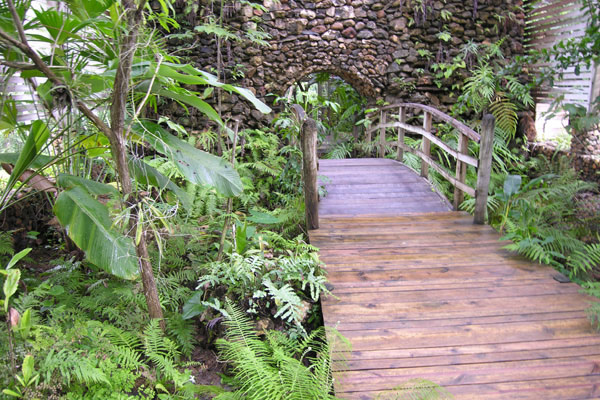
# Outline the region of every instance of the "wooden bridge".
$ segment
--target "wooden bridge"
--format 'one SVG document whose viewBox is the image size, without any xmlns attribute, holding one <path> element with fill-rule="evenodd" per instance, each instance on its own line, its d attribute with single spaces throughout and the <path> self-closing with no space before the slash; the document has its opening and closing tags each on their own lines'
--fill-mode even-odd
<svg viewBox="0 0 600 400">
<path fill-rule="evenodd" d="M 475 224 L 469 214 L 453 211 L 449 202 L 437 194 L 425 179 L 395 160 L 377 159 L 321 160 L 318 175 L 323 176 L 327 193 L 318 204 L 318 210 L 308 210 L 308 222 L 317 215 L 318 228 L 310 231 L 310 242 L 320 248 L 320 256 L 326 267 L 333 294 L 321 300 L 325 325 L 337 328 L 354 345 L 347 371 L 336 371 L 336 394 L 343 399 L 373 399 L 414 378 L 427 379 L 445 387 L 457 399 L 600 399 L 600 337 L 590 326 L 584 311 L 593 299 L 580 293 L 580 288 L 549 267 L 530 262 L 503 249 L 497 233 L 490 226 Z"/>
</svg>

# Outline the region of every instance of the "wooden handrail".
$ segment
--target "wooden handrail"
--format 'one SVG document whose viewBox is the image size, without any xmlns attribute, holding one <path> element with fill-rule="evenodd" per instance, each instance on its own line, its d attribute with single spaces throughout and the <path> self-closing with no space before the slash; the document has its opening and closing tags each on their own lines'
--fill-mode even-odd
<svg viewBox="0 0 600 400">
<path fill-rule="evenodd" d="M 382 107 L 366 116 L 373 122 L 366 132 L 367 141 L 371 142 L 372 132 L 379 131 L 378 156 L 385 157 L 386 143 L 397 147 L 397 160 L 402 161 L 405 150 L 412 153 L 421 158 L 421 176 L 427 178 L 429 168 L 433 168 L 455 187 L 453 205 L 456 210 L 464 199 L 464 193 L 476 198 L 476 210 L 473 223 L 484 223 L 491 168 L 491 162 L 495 122 L 493 116 L 486 115 L 482 124 L 482 131 L 481 135 L 458 120 L 430 106 L 414 103 L 400 103 Z M 446 123 L 455 128 L 459 134 L 458 143 L 458 148 L 454 149 L 443 141 L 432 132 L 432 118 Z M 430 155 L 431 143 L 456 159 L 456 171 L 454 176 L 435 161 Z M 409 108 L 423 112 L 423 126 L 419 127 L 406 123 L 406 112 Z M 476 167 L 478 171 L 478 177 L 476 189 L 466 185 L 467 164 Z M 421 149 L 415 149 L 405 144 L 404 139 L 406 132 L 414 133 L 422 137 Z M 468 154 L 468 143 L 470 139 L 480 144 L 479 160 Z M 394 142 L 386 142 L 386 132 L 387 128 L 397 128 L 398 141 Z M 394 122 L 388 115 L 392 110 L 398 112 Z"/>
<path fill-rule="evenodd" d="M 411 108 L 427 112 L 437 119 L 445 122 L 457 129 L 460 132 L 476 142 L 480 142 L 480 135 L 475 131 L 463 123 L 437 109 L 433 107 L 421 104 L 415 103 L 399 103 L 390 105 L 379 108 L 378 111 L 387 111 L 385 110 L 401 107 Z"/>
</svg>

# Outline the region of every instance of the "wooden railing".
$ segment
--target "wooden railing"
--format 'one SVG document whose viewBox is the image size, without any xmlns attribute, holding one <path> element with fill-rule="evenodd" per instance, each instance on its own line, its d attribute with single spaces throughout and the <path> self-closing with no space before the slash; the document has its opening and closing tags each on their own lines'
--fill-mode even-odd
<svg viewBox="0 0 600 400">
<path fill-rule="evenodd" d="M 402 103 L 382 107 L 368 115 L 371 124 L 366 133 L 366 142 L 371 144 L 374 133 L 379 135 L 377 146 L 379 157 L 386 157 L 386 147 L 391 145 L 396 148 L 396 159 L 401 162 L 405 151 L 415 154 L 421 159 L 420 175 L 427 179 L 430 166 L 451 183 L 454 187 L 454 194 L 453 203 L 455 210 L 463 202 L 465 192 L 476 199 L 474 223 L 480 224 L 484 223 L 491 168 L 491 162 L 495 123 L 493 115 L 485 115 L 482 122 L 481 135 L 461 122 L 432 107 L 414 103 Z M 434 118 L 454 127 L 459 134 L 457 150 L 453 148 L 434 134 L 432 130 L 432 123 Z M 454 176 L 441 166 L 431 155 L 431 142 L 447 154 L 455 158 L 457 163 Z M 466 184 L 467 165 L 477 168 L 478 174 L 476 189 Z M 423 113 L 423 123 L 421 127 L 412 125 L 407 123 L 407 113 L 409 109 L 415 113 Z M 420 149 L 415 149 L 405 143 L 405 136 L 407 132 L 421 136 L 422 140 Z M 468 143 L 471 140 L 481 144 L 478 160 L 469 154 Z M 388 142 L 386 134 L 388 129 L 396 129 L 397 141 Z"/>
</svg>

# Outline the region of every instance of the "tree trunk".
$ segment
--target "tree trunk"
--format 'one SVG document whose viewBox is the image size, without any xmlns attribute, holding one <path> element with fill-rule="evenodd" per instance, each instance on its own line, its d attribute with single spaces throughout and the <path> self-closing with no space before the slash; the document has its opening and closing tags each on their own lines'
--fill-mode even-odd
<svg viewBox="0 0 600 400">
<path fill-rule="evenodd" d="M 131 76 L 131 70 L 138 39 L 139 29 L 143 19 L 142 13 L 145 1 L 142 1 L 136 8 L 135 1 L 127 0 L 122 2 L 125 10 L 128 30 L 122 39 L 120 46 L 120 56 L 115 78 L 113 95 L 111 107 L 111 151 L 116 164 L 116 168 L 124 197 L 125 205 L 131 209 L 131 215 L 129 223 L 129 236 L 135 240 L 135 235 L 138 230 L 138 215 L 137 198 L 133 193 L 133 186 L 127 160 L 127 140 L 124 136 L 125 132 L 125 120 L 126 108 Z M 146 299 L 150 318 L 160 320 L 161 328 L 165 328 L 163 314 L 153 273 L 152 266 L 150 262 L 145 235 L 142 233 L 136 246 L 136 254 L 138 259 L 144 294 Z"/>
</svg>

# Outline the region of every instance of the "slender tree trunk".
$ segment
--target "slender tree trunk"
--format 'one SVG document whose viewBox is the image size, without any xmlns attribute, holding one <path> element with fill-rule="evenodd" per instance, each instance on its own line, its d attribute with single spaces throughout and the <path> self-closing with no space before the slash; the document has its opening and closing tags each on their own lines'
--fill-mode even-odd
<svg viewBox="0 0 600 400">
<path fill-rule="evenodd" d="M 119 45 L 120 55 L 114 84 L 111 108 L 111 122 L 110 127 L 92 111 L 88 108 L 86 104 L 71 93 L 69 97 L 79 111 L 87 117 L 110 141 L 112 155 L 116 164 L 116 169 L 123 194 L 125 205 L 131 209 L 131 217 L 129 223 L 129 236 L 135 240 L 135 234 L 138 229 L 138 214 L 137 199 L 134 195 L 132 181 L 127 162 L 127 139 L 125 135 L 125 118 L 131 75 L 131 69 L 139 35 L 139 31 L 143 21 L 143 11 L 147 0 L 140 0 L 139 5 L 133 0 L 122 0 L 122 4 L 125 14 L 126 23 L 124 34 Z M 161 320 L 161 328 L 165 326 L 155 281 L 149 258 L 145 236 L 141 235 L 139 243 L 136 243 L 136 252 L 150 318 Z M 55 85 L 61 87 L 67 87 L 60 76 L 56 75 L 29 44 L 24 31 L 22 23 L 17 13 L 12 0 L 6 0 L 18 32 L 20 40 L 14 38 L 0 29 L 0 39 L 18 48 L 31 59 L 35 66 Z"/>
<path fill-rule="evenodd" d="M 134 194 L 132 181 L 127 161 L 127 138 L 125 138 L 125 117 L 128 93 L 130 88 L 131 70 L 138 39 L 140 26 L 143 21 L 142 12 L 146 1 L 142 0 L 138 6 L 131 0 L 126 0 L 122 3 L 126 14 L 127 24 L 127 31 L 123 37 L 120 46 L 120 56 L 115 78 L 111 108 L 111 150 L 116 163 L 116 167 L 125 200 L 125 204 L 131 211 L 129 225 L 129 236 L 134 237 L 138 229 L 139 220 L 138 215 L 137 198 Z M 161 320 L 161 326 L 164 330 L 163 314 L 148 252 L 146 239 L 143 233 L 136 244 L 136 250 L 143 287 L 150 318 Z"/>
</svg>

